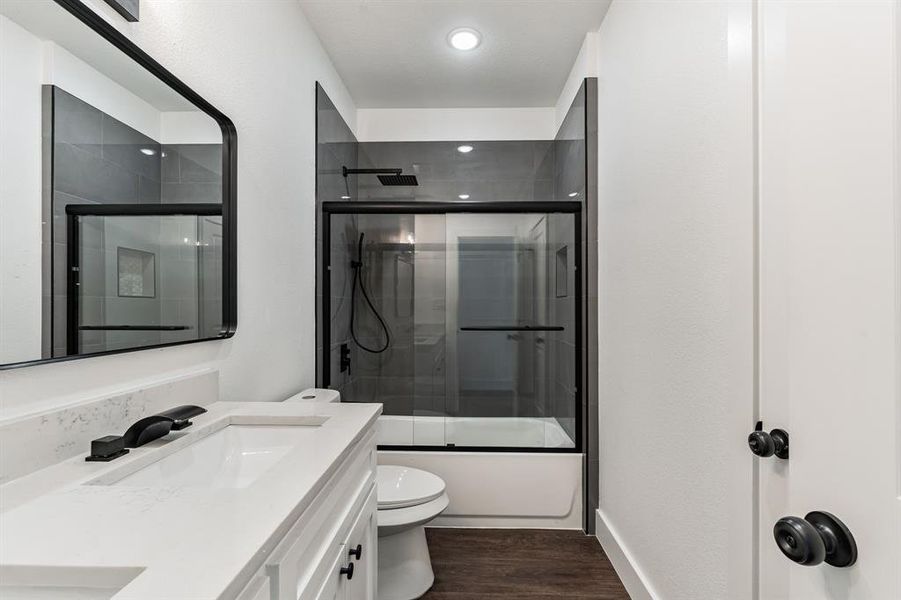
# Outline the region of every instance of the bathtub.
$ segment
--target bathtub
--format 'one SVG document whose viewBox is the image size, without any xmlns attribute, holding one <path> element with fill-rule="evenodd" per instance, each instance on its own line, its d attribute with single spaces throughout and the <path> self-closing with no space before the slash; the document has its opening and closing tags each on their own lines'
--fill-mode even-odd
<svg viewBox="0 0 901 600">
<path fill-rule="evenodd" d="M 582 529 L 582 496 L 583 454 L 564 450 L 573 448 L 573 442 L 555 419 L 502 417 L 493 418 L 381 415 L 378 422 L 378 464 L 411 466 L 434 473 L 446 481 L 449 507 L 429 525 L 435 527 L 492 527 Z M 332 390 L 304 390 L 288 400 L 339 401 L 340 395 Z M 447 448 L 448 443 L 464 446 L 481 446 L 481 451 Z M 490 441 L 493 446 L 515 450 L 486 451 Z M 404 448 L 387 450 L 384 446 Z"/>
<path fill-rule="evenodd" d="M 378 445 L 383 446 L 446 446 L 450 444 L 459 447 L 505 447 L 509 448 L 558 449 L 575 448 L 574 442 L 555 418 L 511 417 L 458 417 L 382 415 L 378 423 Z"/>
<path fill-rule="evenodd" d="M 450 501 L 448 508 L 429 526 L 448 527 L 517 527 L 578 529 L 582 527 L 582 482 L 583 456 L 579 452 L 559 452 L 574 447 L 574 443 L 554 418 L 474 417 L 421 417 L 382 415 L 378 423 L 378 442 L 381 447 L 390 446 L 390 450 L 381 448 L 378 453 L 379 464 L 404 465 L 432 472 L 445 480 Z M 480 447 L 480 451 L 453 450 L 446 447 L 450 442 L 458 446 Z M 504 447 L 518 451 L 485 451 L 488 446 Z M 415 446 L 443 447 L 439 450 L 419 449 Z"/>
</svg>

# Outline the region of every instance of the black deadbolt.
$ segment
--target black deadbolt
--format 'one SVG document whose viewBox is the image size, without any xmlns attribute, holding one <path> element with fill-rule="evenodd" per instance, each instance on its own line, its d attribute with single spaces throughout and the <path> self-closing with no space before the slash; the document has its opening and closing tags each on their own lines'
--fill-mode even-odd
<svg viewBox="0 0 901 600">
<path fill-rule="evenodd" d="M 778 546 L 785 556 L 799 564 L 807 566 L 814 566 L 823 562 L 836 567 L 849 567 L 857 561 L 857 547 L 854 537 L 842 521 L 830 513 L 819 511 L 809 512 L 804 518 L 792 516 L 783 517 L 775 524 L 773 532 Z"/>
<path fill-rule="evenodd" d="M 748 437 L 748 443 L 749 447 L 754 454 L 761 457 L 769 457 L 774 455 L 781 459 L 789 459 L 789 437 L 787 432 L 781 429 L 774 429 L 768 433 L 764 431 L 762 421 L 758 421 L 754 431 Z"/>
<path fill-rule="evenodd" d="M 349 557 L 357 559 L 355 560 L 360 560 L 362 556 L 362 545 L 358 544 L 355 548 L 349 551 Z"/>
</svg>

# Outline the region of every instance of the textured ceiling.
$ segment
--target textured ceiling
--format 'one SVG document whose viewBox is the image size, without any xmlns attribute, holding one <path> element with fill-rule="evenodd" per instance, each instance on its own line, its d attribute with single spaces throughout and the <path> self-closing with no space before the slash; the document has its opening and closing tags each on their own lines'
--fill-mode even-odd
<svg viewBox="0 0 901 600">
<path fill-rule="evenodd" d="M 605 0 L 299 0 L 304 11 L 333 61 L 359 108 L 516 107 L 554 106 L 586 34 L 599 28 L 610 2 Z M 458 27 L 473 27 L 483 34 L 482 44 L 472 52 L 462 52 L 452 49 L 446 42 L 447 33 Z"/>
</svg>

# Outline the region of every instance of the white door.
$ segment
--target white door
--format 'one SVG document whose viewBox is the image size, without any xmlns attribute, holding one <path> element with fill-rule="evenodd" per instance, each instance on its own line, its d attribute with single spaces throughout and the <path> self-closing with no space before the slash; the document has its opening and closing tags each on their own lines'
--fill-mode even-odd
<svg viewBox="0 0 901 600">
<path fill-rule="evenodd" d="M 899 371 L 901 328 L 899 205 L 899 3 L 891 0 L 779 1 L 764 0 L 759 4 L 760 140 L 760 414 L 765 430 L 780 428 L 789 433 L 789 459 L 759 458 L 759 598 L 884 600 L 901 599 L 901 489 Z M 795 516 L 794 532 L 781 538 L 791 553 L 821 552 L 802 520 L 810 511 L 826 511 L 841 519 L 856 539 L 858 558 L 852 566 L 802 566 L 785 557 L 774 540 L 774 526 L 782 517 Z"/>
</svg>

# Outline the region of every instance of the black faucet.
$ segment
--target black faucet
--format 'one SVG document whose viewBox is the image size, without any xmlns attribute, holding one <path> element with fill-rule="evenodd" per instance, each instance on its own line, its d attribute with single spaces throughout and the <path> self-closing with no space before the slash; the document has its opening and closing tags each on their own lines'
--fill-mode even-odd
<svg viewBox="0 0 901 600">
<path fill-rule="evenodd" d="M 86 461 L 94 461 L 107 462 L 128 453 L 128 448 L 136 448 L 156 439 L 163 437 L 173 430 L 181 430 L 192 425 L 191 418 L 207 412 L 204 408 L 192 405 L 182 405 L 141 419 L 130 426 L 123 436 L 107 436 L 91 441 L 91 455 L 86 457 Z"/>
</svg>

